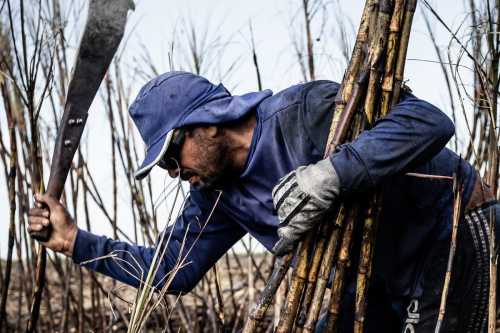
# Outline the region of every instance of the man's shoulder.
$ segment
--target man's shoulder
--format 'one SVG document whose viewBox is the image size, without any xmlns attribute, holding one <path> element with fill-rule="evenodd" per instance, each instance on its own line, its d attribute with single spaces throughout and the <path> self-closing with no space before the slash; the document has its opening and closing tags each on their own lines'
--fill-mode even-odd
<svg viewBox="0 0 500 333">
<path fill-rule="evenodd" d="M 334 98 L 339 88 L 339 84 L 335 82 L 326 80 L 318 80 L 305 83 L 296 84 L 287 88 L 268 98 L 259 105 L 260 110 L 259 112 L 264 119 L 274 116 L 285 110 L 296 107 L 307 111 L 308 107 L 307 106 L 312 102 L 315 104 L 320 103 L 326 99 Z M 299 106 L 306 106 L 304 109 Z"/>
<path fill-rule="evenodd" d="M 286 151 L 290 152 L 299 165 L 306 163 L 311 163 L 322 157 L 334 111 L 335 99 L 339 86 L 336 82 L 328 81 L 314 81 L 308 83 L 292 86 L 265 100 L 259 108 L 259 117 L 266 131 L 274 135 L 273 142 L 279 142 L 287 147 Z"/>
</svg>

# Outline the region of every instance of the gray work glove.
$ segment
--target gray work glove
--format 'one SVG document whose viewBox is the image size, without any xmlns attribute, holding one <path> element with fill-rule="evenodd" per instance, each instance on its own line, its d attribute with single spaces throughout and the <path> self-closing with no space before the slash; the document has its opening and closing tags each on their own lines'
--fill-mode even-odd
<svg viewBox="0 0 500 333">
<path fill-rule="evenodd" d="M 278 216 L 279 222 L 278 234 L 279 238 L 272 251 L 275 255 L 280 256 L 287 254 L 294 249 L 295 245 L 304 234 L 315 226 L 322 218 L 324 214 L 333 204 L 339 193 L 339 182 L 337 174 L 330 160 L 328 158 L 318 162 L 318 163 L 300 167 L 283 177 L 273 189 L 272 193 L 273 201 Z"/>
</svg>

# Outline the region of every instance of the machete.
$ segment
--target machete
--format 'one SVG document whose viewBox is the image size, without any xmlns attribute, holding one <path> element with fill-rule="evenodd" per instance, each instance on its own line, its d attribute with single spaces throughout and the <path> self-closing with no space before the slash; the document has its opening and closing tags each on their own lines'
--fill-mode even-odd
<svg viewBox="0 0 500 333">
<path fill-rule="evenodd" d="M 47 191 L 49 195 L 59 200 L 64 189 L 64 185 L 71 166 L 72 161 L 82 135 L 90 106 L 105 75 L 124 34 L 128 9 L 133 9 L 133 0 L 89 0 L 88 17 L 78 51 L 71 80 L 69 84 L 65 105 L 56 141 L 52 159 Z M 33 238 L 39 241 L 48 241 L 52 230 L 50 225 L 39 231 L 30 233 Z"/>
</svg>

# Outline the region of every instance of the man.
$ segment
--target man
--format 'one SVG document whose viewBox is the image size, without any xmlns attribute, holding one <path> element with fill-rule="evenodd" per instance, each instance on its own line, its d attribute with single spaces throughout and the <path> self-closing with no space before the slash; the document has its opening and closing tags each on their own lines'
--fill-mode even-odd
<svg viewBox="0 0 500 333">
<path fill-rule="evenodd" d="M 302 236 L 316 224 L 334 204 L 342 200 L 358 200 L 376 187 L 382 188 L 384 200 L 378 234 L 368 306 L 367 323 L 369 332 L 429 332 L 434 330 L 448 254 L 451 226 L 453 199 L 451 182 L 407 176 L 407 172 L 450 176 L 457 171 L 463 184 L 463 211 L 467 211 L 460 225 L 457 254 L 443 331 L 480 331 L 484 328 L 489 281 L 488 268 L 489 242 L 488 217 L 498 206 L 472 167 L 444 147 L 455 131 L 448 117 L 435 107 L 409 94 L 385 117 L 351 143 L 343 145 L 327 159 L 323 159 L 338 83 L 319 81 L 294 86 L 274 95 L 269 90 L 232 97 L 222 84 L 215 86 L 204 78 L 185 72 L 170 72 L 157 77 L 143 87 L 129 111 L 147 146 L 146 158 L 135 175 L 140 180 L 156 165 L 167 170 L 172 177 L 178 177 L 191 183 L 190 196 L 181 216 L 170 230 L 172 234 L 155 281 L 160 283 L 179 257 L 187 254 L 187 266 L 179 270 L 169 288 L 171 292 L 189 292 L 213 264 L 240 238 L 249 233 L 277 255 L 288 253 Z M 115 255 L 130 262 L 130 255 L 147 272 L 155 250 L 97 236 L 77 228 L 64 208 L 50 197 L 38 195 L 37 200 L 48 204 L 49 210 L 33 208 L 30 213 L 30 231 L 52 222 L 54 232 L 45 246 L 73 257 L 74 262 L 134 286 L 138 286 L 137 278 L 124 271 L 114 259 L 91 260 L 115 251 Z M 342 331 L 349 331 L 353 321 L 352 306 L 355 284 L 356 255 L 354 254 L 343 303 Z M 359 248 L 359 229 L 354 245 Z"/>
</svg>

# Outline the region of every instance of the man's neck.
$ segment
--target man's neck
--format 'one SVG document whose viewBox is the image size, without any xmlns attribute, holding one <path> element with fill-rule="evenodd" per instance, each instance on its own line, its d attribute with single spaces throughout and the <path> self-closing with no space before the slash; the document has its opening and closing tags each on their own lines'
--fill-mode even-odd
<svg viewBox="0 0 500 333">
<path fill-rule="evenodd" d="M 246 163 L 252 142 L 254 132 L 256 125 L 256 117 L 254 112 L 237 123 L 225 128 L 225 135 L 229 143 L 229 158 L 231 158 L 233 167 L 238 173 L 242 172 Z"/>
</svg>

